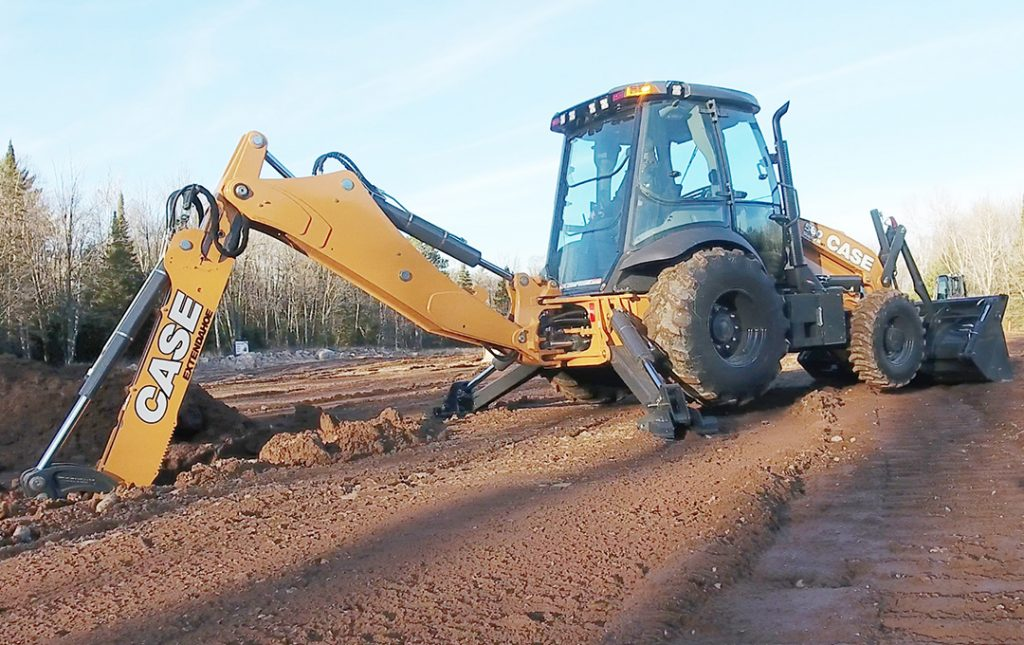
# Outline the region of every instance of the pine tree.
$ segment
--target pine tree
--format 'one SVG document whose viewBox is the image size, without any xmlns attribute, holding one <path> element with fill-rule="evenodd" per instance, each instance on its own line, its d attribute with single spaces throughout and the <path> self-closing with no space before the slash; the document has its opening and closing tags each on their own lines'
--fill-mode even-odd
<svg viewBox="0 0 1024 645">
<path fill-rule="evenodd" d="M 490 292 L 490 303 L 491 307 L 503 314 L 509 314 L 511 307 L 511 301 L 504 281 L 499 281 Z"/>
<path fill-rule="evenodd" d="M 15 327 L 15 311 L 17 307 L 17 287 L 21 278 L 17 263 L 17 245 L 16 208 L 20 201 L 19 194 L 18 169 L 13 144 L 9 141 L 7 151 L 0 165 L 0 276 L 4 276 L 0 283 L 0 351 L 15 349 L 15 345 L 10 339 L 18 337 L 18 331 Z"/>
<path fill-rule="evenodd" d="M 474 283 L 467 265 L 461 265 L 459 269 L 455 272 L 453 279 L 457 284 L 468 291 L 474 291 Z"/>
<path fill-rule="evenodd" d="M 420 253 L 425 257 L 437 268 L 443 272 L 448 266 L 448 258 L 435 248 L 415 238 L 410 238 L 410 240 Z"/>
<path fill-rule="evenodd" d="M 4 191 L 15 190 L 23 194 L 34 191 L 35 180 L 35 176 L 31 174 L 27 168 L 21 167 L 18 163 L 12 141 L 9 140 L 7 150 L 3 160 L 0 164 L 0 183 L 2 183 Z"/>
<path fill-rule="evenodd" d="M 101 258 L 88 282 L 84 301 L 89 309 L 87 313 L 91 329 L 90 340 L 104 339 L 110 334 L 138 291 L 144 279 L 144 275 L 132 244 L 127 220 L 125 214 L 123 193 L 118 196 L 117 207 L 111 222 L 110 232 Z M 83 353 L 92 355 L 98 347 L 82 347 Z"/>
<path fill-rule="evenodd" d="M 4 276 L 0 283 L 0 350 L 12 349 L 25 356 L 33 355 L 33 347 L 42 349 L 45 357 L 45 344 L 42 340 L 47 324 L 48 286 L 43 278 L 45 263 L 38 257 L 41 252 L 42 238 L 46 233 L 46 223 L 40 204 L 40 191 L 35 186 L 35 177 L 18 162 L 12 142 L 9 141 L 6 153 L 0 163 L 0 276 Z"/>
<path fill-rule="evenodd" d="M 17 179 L 20 173 L 18 167 L 13 143 L 9 140 L 7 150 L 2 162 L 0 162 L 0 189 L 5 199 L 4 208 L 8 207 L 6 200 L 13 196 L 18 184 Z"/>
</svg>

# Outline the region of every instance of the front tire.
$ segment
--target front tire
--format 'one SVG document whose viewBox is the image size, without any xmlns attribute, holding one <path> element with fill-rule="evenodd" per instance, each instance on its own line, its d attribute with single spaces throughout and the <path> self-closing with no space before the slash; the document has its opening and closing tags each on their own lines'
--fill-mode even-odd
<svg viewBox="0 0 1024 645">
<path fill-rule="evenodd" d="M 860 379 L 876 390 L 895 390 L 911 382 L 917 374 L 923 362 L 925 346 L 925 330 L 918 310 L 905 294 L 892 290 L 882 290 L 873 292 L 864 297 L 852 314 L 850 352 L 851 362 Z"/>
<path fill-rule="evenodd" d="M 662 271 L 649 294 L 649 307 L 644 317 L 649 337 L 666 353 L 676 376 L 696 394 L 701 402 L 711 405 L 746 404 L 766 391 L 780 371 L 780 360 L 789 347 L 786 337 L 788 326 L 783 310 L 783 300 L 759 261 L 738 250 L 712 248 L 697 251 L 688 259 Z"/>
</svg>

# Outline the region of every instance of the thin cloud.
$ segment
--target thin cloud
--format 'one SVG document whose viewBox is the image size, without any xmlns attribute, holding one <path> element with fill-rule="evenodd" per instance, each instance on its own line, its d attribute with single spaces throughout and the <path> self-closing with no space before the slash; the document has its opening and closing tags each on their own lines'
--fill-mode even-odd
<svg viewBox="0 0 1024 645">
<path fill-rule="evenodd" d="M 130 137 L 109 137 L 92 164 L 130 156 L 138 151 L 154 148 L 159 142 L 174 138 L 172 132 L 182 129 L 181 116 L 186 107 L 195 102 L 222 77 L 226 77 L 229 71 L 223 59 L 216 54 L 217 34 L 230 25 L 235 16 L 253 6 L 252 0 L 239 0 L 216 12 L 206 14 L 203 21 L 175 28 L 180 34 L 179 40 L 189 45 L 176 50 L 178 54 L 167 60 L 164 71 L 156 73 L 142 86 L 148 88 L 133 97 L 112 103 L 101 112 L 81 114 L 79 118 L 45 134 L 31 142 L 34 147 L 51 155 L 73 137 L 76 132 L 106 129 L 112 132 L 131 133 Z"/>
<path fill-rule="evenodd" d="M 953 48 L 976 45 L 998 37 L 1000 33 L 1018 33 L 1024 23 L 1002 25 L 995 29 L 984 29 L 956 36 L 936 39 L 882 53 L 825 70 L 791 79 L 776 86 L 778 90 L 789 90 L 799 87 L 824 83 L 861 72 L 903 61 L 921 58 L 932 54 L 947 53 Z"/>
<path fill-rule="evenodd" d="M 547 159 L 540 161 L 533 161 L 513 166 L 496 168 L 483 172 L 418 193 L 414 193 L 402 199 L 413 211 L 449 213 L 487 205 L 497 199 L 506 201 L 511 187 L 543 177 L 549 178 L 554 183 L 553 174 L 557 169 Z"/>
<path fill-rule="evenodd" d="M 526 46 L 532 33 L 559 16 L 588 3 L 590 0 L 569 0 L 561 3 L 544 3 L 528 11 L 521 12 L 511 19 L 495 17 L 483 22 L 471 25 L 460 33 L 446 33 L 443 40 L 433 52 L 413 63 L 403 59 L 381 74 L 339 89 L 338 96 L 345 101 L 329 101 L 322 97 L 319 105 L 308 105 L 305 117 L 321 109 L 325 103 L 336 107 L 340 102 L 349 108 L 343 114 L 344 118 L 354 119 L 369 114 L 378 115 L 428 96 L 435 96 L 488 70 L 499 60 L 510 58 Z M 323 87 L 337 86 L 335 73 L 332 69 L 330 78 L 324 78 Z M 351 101 L 353 97 L 375 97 L 366 101 Z M 377 100 L 381 96 L 388 96 L 388 101 Z M 301 84 L 308 87 L 309 82 L 307 77 Z"/>
</svg>

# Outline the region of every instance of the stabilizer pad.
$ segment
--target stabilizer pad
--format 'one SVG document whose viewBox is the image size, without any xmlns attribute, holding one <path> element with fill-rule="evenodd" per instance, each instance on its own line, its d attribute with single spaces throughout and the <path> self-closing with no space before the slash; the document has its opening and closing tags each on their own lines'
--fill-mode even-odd
<svg viewBox="0 0 1024 645">
<path fill-rule="evenodd" d="M 20 484 L 23 492 L 31 498 L 43 493 L 53 499 L 64 498 L 69 492 L 110 492 L 120 483 L 110 476 L 93 468 L 76 464 L 54 464 L 41 470 L 33 468 L 23 472 L 20 478 Z"/>
</svg>

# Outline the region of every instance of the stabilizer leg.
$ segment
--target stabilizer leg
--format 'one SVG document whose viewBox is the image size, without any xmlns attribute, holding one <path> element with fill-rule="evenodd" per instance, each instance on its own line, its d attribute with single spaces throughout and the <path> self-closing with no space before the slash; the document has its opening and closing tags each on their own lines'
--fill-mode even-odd
<svg viewBox="0 0 1024 645">
<path fill-rule="evenodd" d="M 717 431 L 717 424 L 713 418 L 704 418 L 697 410 L 690 408 L 684 391 L 682 387 L 663 378 L 656 368 L 657 361 L 649 343 L 638 331 L 631 315 L 619 309 L 611 315 L 612 326 L 623 344 L 612 348 L 612 366 L 632 392 L 647 409 L 647 413 L 638 424 L 640 428 L 662 437 L 672 439 L 682 439 L 689 427 L 694 427 L 703 434 L 710 434 Z"/>
<path fill-rule="evenodd" d="M 536 375 L 541 368 L 539 366 L 516 364 L 510 367 L 508 363 L 501 367 L 496 364 L 490 366 L 469 381 L 458 381 L 452 384 L 442 405 L 434 409 L 435 416 L 446 418 L 468 414 L 482 409 L 502 396 L 515 389 Z M 484 380 L 497 371 L 501 371 L 501 375 L 496 379 L 479 388 Z"/>
</svg>

